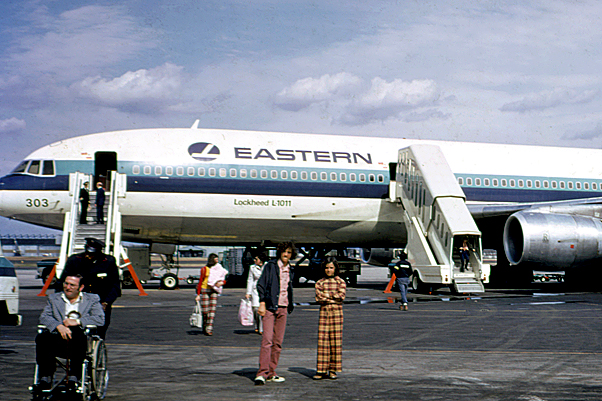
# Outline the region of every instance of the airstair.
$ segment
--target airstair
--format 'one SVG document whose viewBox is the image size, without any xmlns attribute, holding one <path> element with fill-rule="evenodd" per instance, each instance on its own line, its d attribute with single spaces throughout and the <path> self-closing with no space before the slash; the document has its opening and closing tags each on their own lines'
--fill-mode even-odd
<svg viewBox="0 0 602 401">
<path fill-rule="evenodd" d="M 85 182 L 93 183 L 93 176 L 79 172 L 71 173 L 69 179 L 69 195 L 71 199 L 71 207 L 65 214 L 63 233 L 59 258 L 53 270 L 49 275 L 39 296 L 44 296 L 54 277 L 60 277 L 64 269 L 66 261 L 71 255 L 85 251 L 86 238 L 95 238 L 105 243 L 104 253 L 115 257 L 119 267 L 121 277 L 123 269 L 128 269 L 141 295 L 147 295 L 141 285 L 121 241 L 122 226 L 118 200 L 126 197 L 127 189 L 127 175 L 112 171 L 108 182 L 106 186 L 104 212 L 104 224 L 79 224 L 80 201 L 79 192 Z M 95 205 L 96 195 L 95 190 L 90 190 L 90 205 Z M 93 207 L 92 213 L 88 212 L 88 222 L 96 220 L 96 211 Z"/>
<path fill-rule="evenodd" d="M 460 293 L 473 293 L 484 292 L 483 283 L 488 282 L 490 267 L 482 263 L 481 234 L 465 203 L 465 196 L 439 147 L 434 145 L 413 145 L 399 150 L 395 184 L 391 186 L 391 200 L 399 203 L 403 210 L 403 219 L 408 231 L 408 240 L 407 247 L 408 259 L 415 271 L 412 286 L 419 291 L 434 287 L 448 286 L 454 291 Z M 468 268 L 463 272 L 460 265 L 459 250 L 465 240 L 470 248 Z"/>
</svg>

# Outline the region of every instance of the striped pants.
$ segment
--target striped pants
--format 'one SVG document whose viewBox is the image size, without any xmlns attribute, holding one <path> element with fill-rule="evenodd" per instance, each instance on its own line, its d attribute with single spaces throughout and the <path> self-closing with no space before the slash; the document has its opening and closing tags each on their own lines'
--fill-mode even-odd
<svg viewBox="0 0 602 401">
<path fill-rule="evenodd" d="M 213 323 L 214 321 L 217 303 L 218 293 L 210 289 L 201 289 L 201 306 L 203 315 L 203 319 L 204 331 L 208 333 L 213 333 Z"/>
<path fill-rule="evenodd" d="M 342 305 L 334 304 L 329 304 L 320 306 L 318 334 L 317 365 L 317 373 L 322 374 L 329 372 L 338 372 L 342 371 L 342 342 L 343 320 L 343 314 Z"/>
</svg>

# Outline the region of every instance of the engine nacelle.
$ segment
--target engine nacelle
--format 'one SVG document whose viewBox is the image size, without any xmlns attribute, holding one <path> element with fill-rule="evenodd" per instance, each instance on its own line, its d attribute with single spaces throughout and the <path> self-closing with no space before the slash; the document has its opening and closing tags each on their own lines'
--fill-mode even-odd
<svg viewBox="0 0 602 401">
<path fill-rule="evenodd" d="M 370 249 L 366 248 L 362 248 L 361 258 L 362 262 L 375 266 L 387 266 L 394 257 L 394 249 L 390 248 L 372 248 Z"/>
<path fill-rule="evenodd" d="M 522 262 L 533 262 L 559 269 L 569 268 L 590 260 L 602 257 L 602 224 L 599 219 L 563 214 L 520 211 L 510 216 L 506 222 L 504 230 L 503 241 L 506 256 L 511 264 L 518 264 Z"/>
</svg>

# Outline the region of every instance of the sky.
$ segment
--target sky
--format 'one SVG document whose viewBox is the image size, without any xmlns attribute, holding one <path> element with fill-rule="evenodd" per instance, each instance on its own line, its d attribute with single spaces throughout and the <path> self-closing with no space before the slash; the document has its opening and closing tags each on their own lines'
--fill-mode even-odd
<svg viewBox="0 0 602 401">
<path fill-rule="evenodd" d="M 401 1 L 373 0 L 358 1 L 260 0 L 121 0 L 117 1 L 7 0 L 0 3 L 0 175 L 6 175 L 33 150 L 61 139 L 103 131 L 142 128 L 184 128 L 199 119 L 201 128 L 218 128 L 353 135 L 602 148 L 602 1 Z M 24 228 L 0 218 L 0 234 L 16 232 Z"/>
</svg>

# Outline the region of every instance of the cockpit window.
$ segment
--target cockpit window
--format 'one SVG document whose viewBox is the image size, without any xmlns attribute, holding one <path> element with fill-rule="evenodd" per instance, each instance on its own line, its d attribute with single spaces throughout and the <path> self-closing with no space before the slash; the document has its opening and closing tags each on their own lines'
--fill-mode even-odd
<svg viewBox="0 0 602 401">
<path fill-rule="evenodd" d="M 24 160 L 26 161 L 22 161 L 13 171 L 13 173 L 21 173 L 25 172 L 27 166 L 29 162 L 28 160 Z"/>
<path fill-rule="evenodd" d="M 31 161 L 29 160 L 25 160 L 20 163 L 12 172 L 13 174 L 18 173 L 24 173 L 34 175 L 53 176 L 55 175 L 54 160 L 35 160 Z"/>
<path fill-rule="evenodd" d="M 52 160 L 47 160 L 45 161 L 44 161 L 42 174 L 45 175 L 54 175 L 54 164 Z"/>
<path fill-rule="evenodd" d="M 38 175 L 40 171 L 40 161 L 36 160 L 34 161 L 32 161 L 28 169 L 28 173 L 36 175 Z"/>
</svg>

